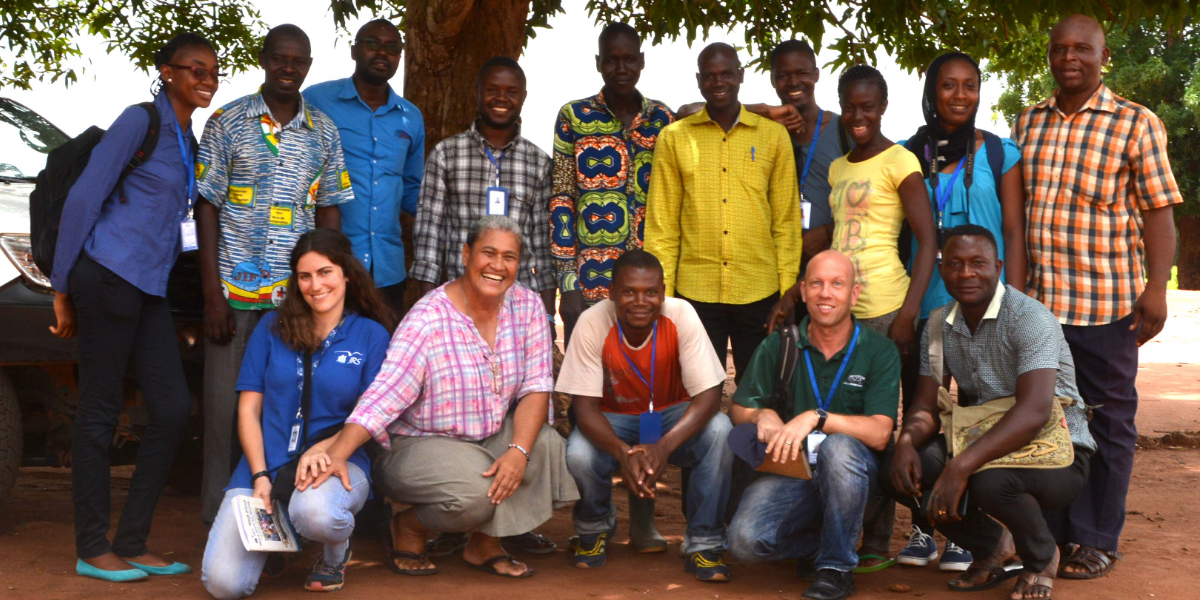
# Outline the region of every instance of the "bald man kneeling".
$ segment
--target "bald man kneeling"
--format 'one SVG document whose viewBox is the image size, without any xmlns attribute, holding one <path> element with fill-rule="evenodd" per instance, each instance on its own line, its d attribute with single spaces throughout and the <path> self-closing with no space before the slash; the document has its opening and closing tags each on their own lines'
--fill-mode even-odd
<svg viewBox="0 0 1200 600">
<path fill-rule="evenodd" d="M 780 332 L 772 333 L 758 348 L 736 393 L 728 415 L 735 424 L 756 424 L 758 439 L 767 444 L 767 461 L 785 462 L 806 459 L 805 447 L 814 473 L 811 480 L 768 474 L 747 487 L 728 533 L 729 550 L 739 561 L 754 562 L 798 559 L 801 576 L 815 574 L 815 580 L 802 597 L 823 600 L 839 600 L 854 594 L 853 570 L 858 564 L 857 547 L 867 500 L 879 490 L 881 458 L 891 436 L 898 411 L 900 363 L 896 347 L 888 338 L 860 326 L 850 313 L 860 293 L 853 266 L 846 256 L 830 249 L 815 256 L 807 266 L 801 293 L 810 314 L 799 323 L 796 344 L 801 354 L 790 382 L 791 402 L 777 402 L 772 397 L 781 362 Z"/>
</svg>

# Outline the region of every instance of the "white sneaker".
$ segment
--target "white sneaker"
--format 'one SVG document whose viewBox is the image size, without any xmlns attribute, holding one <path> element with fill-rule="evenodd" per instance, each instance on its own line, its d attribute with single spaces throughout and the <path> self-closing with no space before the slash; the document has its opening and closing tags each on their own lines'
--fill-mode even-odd
<svg viewBox="0 0 1200 600">
<path fill-rule="evenodd" d="M 911 530 L 910 540 L 906 547 L 899 553 L 896 560 L 899 564 L 924 567 L 938 558 L 937 546 L 933 536 L 922 533 L 915 525 Z"/>
<path fill-rule="evenodd" d="M 939 565 L 940 571 L 950 571 L 961 572 L 966 571 L 973 561 L 973 557 L 971 553 L 951 542 L 947 540 Z"/>
</svg>

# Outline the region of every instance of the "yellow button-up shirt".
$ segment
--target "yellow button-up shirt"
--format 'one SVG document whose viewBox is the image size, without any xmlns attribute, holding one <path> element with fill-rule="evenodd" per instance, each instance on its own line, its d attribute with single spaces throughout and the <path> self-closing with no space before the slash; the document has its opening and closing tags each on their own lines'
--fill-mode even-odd
<svg viewBox="0 0 1200 600">
<path fill-rule="evenodd" d="M 791 141 L 784 126 L 741 108 L 738 121 L 728 133 L 703 110 L 663 129 L 657 141 L 651 175 L 644 234 L 645 248 L 662 262 L 667 295 L 680 295 L 704 303 L 749 304 L 790 288 L 796 282 L 801 258 L 801 222 L 797 181 Z"/>
</svg>

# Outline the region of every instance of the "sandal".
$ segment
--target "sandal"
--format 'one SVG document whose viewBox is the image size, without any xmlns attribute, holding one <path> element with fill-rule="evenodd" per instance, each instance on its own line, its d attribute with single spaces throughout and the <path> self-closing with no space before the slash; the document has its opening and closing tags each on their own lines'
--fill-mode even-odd
<svg viewBox="0 0 1200 600">
<path fill-rule="evenodd" d="M 383 534 L 381 541 L 387 560 L 387 565 L 392 572 L 403 575 L 414 576 L 430 576 L 438 573 L 438 568 L 429 559 L 427 555 L 395 550 L 393 543 L 393 535 L 389 527 Z M 403 569 L 396 564 L 396 559 L 419 561 L 422 567 L 433 564 L 433 568 Z"/>
<path fill-rule="evenodd" d="M 1052 600 L 1050 595 L 1035 598 L 1025 595 L 1039 588 L 1045 588 L 1052 592 L 1054 580 L 1053 577 L 1032 573 L 1022 571 L 1018 577 L 1012 591 L 1013 594 L 1020 594 L 1021 599 L 1036 600 Z"/>
<path fill-rule="evenodd" d="M 526 578 L 534 576 L 534 569 L 530 566 L 526 564 L 526 570 L 522 573 L 518 575 L 514 575 L 500 572 L 494 568 L 496 564 L 503 562 L 508 562 L 513 565 L 520 564 L 512 555 L 505 554 L 497 555 L 485 560 L 483 563 L 478 565 L 468 562 L 467 563 L 470 568 L 501 577 L 508 578 Z"/>
<path fill-rule="evenodd" d="M 872 573 L 884 570 L 896 564 L 896 559 L 888 559 L 878 554 L 870 553 L 872 554 L 863 554 L 859 555 L 860 565 L 862 560 L 877 560 L 881 563 L 871 566 L 859 566 L 853 569 L 853 573 L 858 574 Z"/>
<path fill-rule="evenodd" d="M 1063 561 L 1059 568 L 1059 577 L 1066 579 L 1094 579 L 1107 575 L 1115 567 L 1115 563 L 1122 557 L 1122 553 L 1115 551 L 1103 551 L 1093 547 L 1080 545 Z M 1085 571 L 1073 572 L 1065 569 L 1069 566 L 1086 569 Z"/>
<path fill-rule="evenodd" d="M 450 556 L 464 549 L 469 544 L 469 535 L 464 533 L 440 533 L 432 539 L 427 542 L 425 554 L 430 557 L 434 557 L 438 558 Z"/>
<path fill-rule="evenodd" d="M 947 584 L 951 591 L 960 592 L 971 592 L 988 590 L 996 587 L 1005 581 L 1021 573 L 1017 569 L 1010 570 L 990 560 L 975 560 L 960 577 L 952 580 Z M 991 576 L 982 583 L 969 586 L 956 585 L 956 582 L 969 578 L 981 572 L 985 572 Z"/>
<path fill-rule="evenodd" d="M 524 534 L 503 537 L 501 541 L 503 545 L 533 554 L 552 554 L 557 551 L 557 547 L 555 543 L 547 537 L 531 531 Z"/>
</svg>

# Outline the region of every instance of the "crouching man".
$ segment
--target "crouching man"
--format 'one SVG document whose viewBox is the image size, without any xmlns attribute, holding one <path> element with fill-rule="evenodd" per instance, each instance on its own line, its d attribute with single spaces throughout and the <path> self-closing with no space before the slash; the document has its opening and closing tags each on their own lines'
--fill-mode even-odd
<svg viewBox="0 0 1200 600">
<path fill-rule="evenodd" d="M 654 498 L 656 483 L 668 463 L 692 469 L 687 493 L 686 569 L 702 581 L 729 581 L 728 569 L 720 557 L 725 543 L 725 515 L 731 480 L 732 452 L 726 440 L 732 424 L 719 410 L 726 374 L 695 310 L 687 301 L 666 297 L 662 265 L 651 253 L 637 249 L 626 252 L 613 263 L 610 297 L 582 313 L 576 325 L 555 391 L 572 394 L 578 425 L 568 440 L 567 463 L 582 496 L 574 511 L 576 529 L 581 538 L 574 557 L 577 568 L 598 568 L 605 563 L 606 545 L 617 525 L 612 499 L 612 474 L 619 470 L 626 484 L 639 498 Z"/>
<path fill-rule="evenodd" d="M 759 346 L 733 399 L 729 414 L 735 424 L 755 423 L 759 442 L 767 443 L 765 460 L 780 463 L 810 459 L 812 479 L 766 474 L 747 487 L 730 527 L 728 548 L 737 561 L 752 562 L 797 559 L 801 576 L 816 576 L 802 597 L 823 600 L 840 600 L 854 594 L 853 570 L 859 563 L 856 547 L 862 531 L 863 517 L 868 500 L 880 493 L 881 455 L 891 438 L 899 402 L 900 361 L 895 345 L 887 338 L 859 325 L 850 312 L 859 295 L 854 266 L 844 254 L 830 250 L 816 255 L 808 265 L 802 284 L 802 296 L 810 314 L 799 323 L 797 364 L 787 388 L 792 402 L 776 404 L 772 396 L 781 367 L 779 331 L 772 334 Z"/>
</svg>

